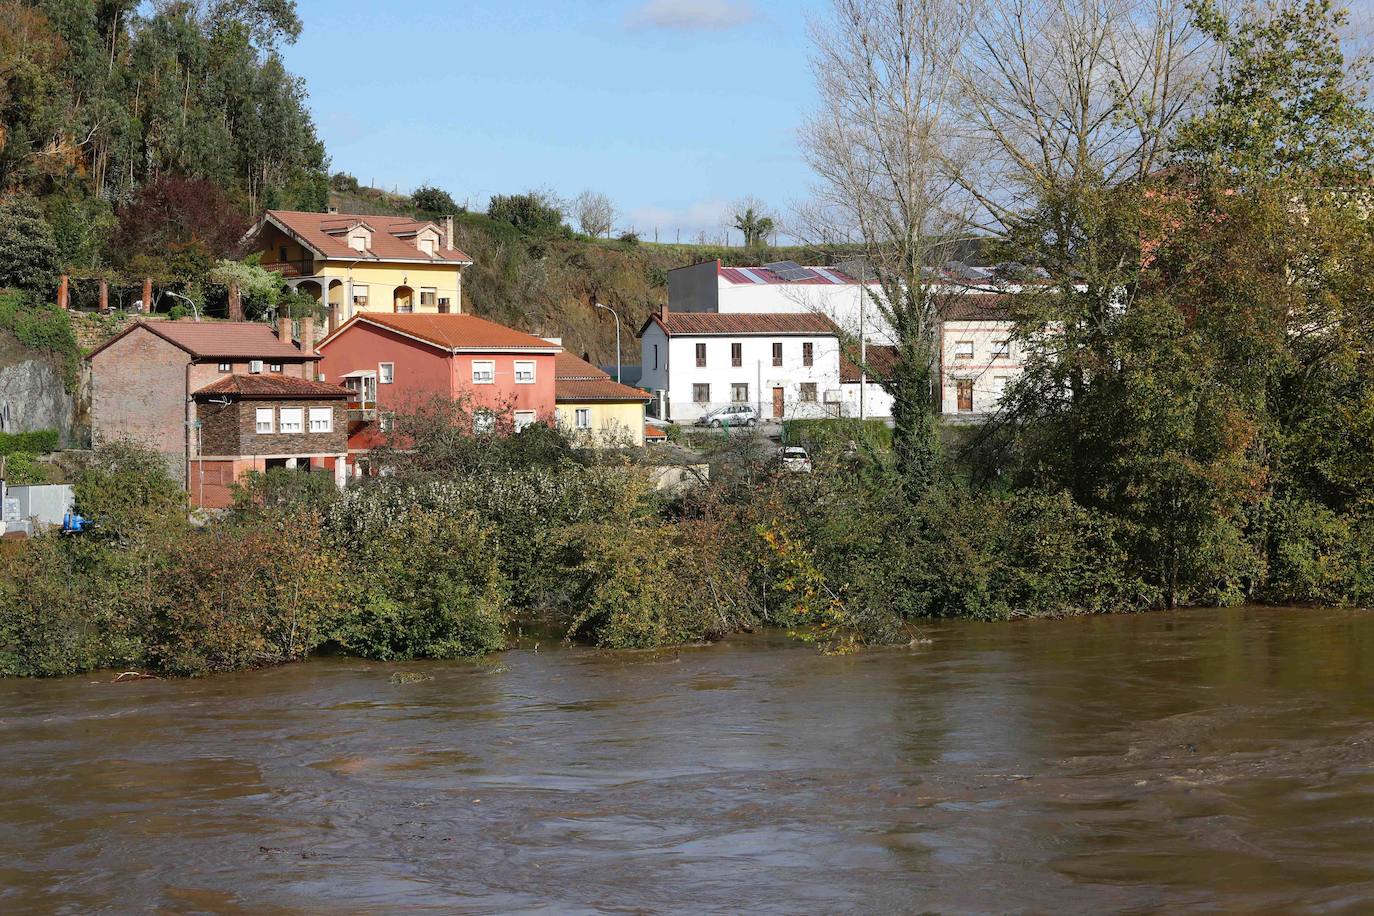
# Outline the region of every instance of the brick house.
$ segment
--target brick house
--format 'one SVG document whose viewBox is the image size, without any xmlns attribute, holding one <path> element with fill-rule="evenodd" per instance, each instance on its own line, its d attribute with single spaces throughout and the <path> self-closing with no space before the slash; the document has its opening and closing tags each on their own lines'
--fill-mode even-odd
<svg viewBox="0 0 1374 916">
<path fill-rule="evenodd" d="M 164 455 L 170 471 L 184 483 L 188 481 L 191 461 L 195 454 L 197 407 L 193 393 L 233 374 L 281 379 L 312 380 L 320 357 L 307 345 L 304 350 L 292 340 L 289 320 L 284 320 L 275 331 L 270 325 L 254 322 L 137 321 L 89 353 L 92 438 L 96 444 L 122 439 L 138 442 Z M 313 320 L 303 319 L 302 338 L 308 341 L 313 333 Z"/>
<path fill-rule="evenodd" d="M 297 378 L 256 375 L 229 375 L 193 392 L 198 422 L 196 449 L 191 461 L 189 489 L 195 504 L 208 508 L 222 508 L 232 504 L 231 486 L 249 472 L 281 468 L 329 472 L 341 488 L 346 481 L 347 423 L 346 406 L 352 392 L 342 387 Z"/>
<path fill-rule="evenodd" d="M 507 413 L 517 429 L 534 422 L 556 423 L 555 358 L 562 346 L 472 315 L 359 313 L 320 343 L 320 380 L 351 387 L 362 420 L 352 425 L 349 434 L 349 455 L 365 452 L 377 444 L 382 429 L 378 418 L 416 408 L 435 397 L 463 401 L 474 411 L 474 424 L 480 427 Z"/>
</svg>

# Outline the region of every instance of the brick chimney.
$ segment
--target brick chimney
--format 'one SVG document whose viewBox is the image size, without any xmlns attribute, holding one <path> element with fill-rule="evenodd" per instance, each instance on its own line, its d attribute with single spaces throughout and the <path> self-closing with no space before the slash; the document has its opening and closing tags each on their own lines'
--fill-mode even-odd
<svg viewBox="0 0 1374 916">
<path fill-rule="evenodd" d="M 300 320 L 300 348 L 301 352 L 307 355 L 313 355 L 315 351 L 314 315 L 307 315 Z"/>
<path fill-rule="evenodd" d="M 293 338 L 293 320 L 289 317 L 279 317 L 278 322 L 278 336 L 280 341 L 290 344 Z"/>
<path fill-rule="evenodd" d="M 244 321 L 241 292 L 237 280 L 230 280 L 228 284 L 228 316 L 230 321 Z"/>
<path fill-rule="evenodd" d="M 143 284 L 143 291 L 142 295 L 143 311 L 146 314 L 151 312 L 153 301 L 153 291 L 152 280 L 149 278 L 145 278 Z"/>
<path fill-rule="evenodd" d="M 444 241 L 445 247 L 452 249 L 456 247 L 454 241 L 454 216 L 450 214 L 444 217 L 444 230 L 445 234 Z"/>
<path fill-rule="evenodd" d="M 101 278 L 99 285 L 99 310 L 101 314 L 105 314 L 109 312 L 109 288 L 107 279 Z"/>
<path fill-rule="evenodd" d="M 68 275 L 64 274 L 60 276 L 57 297 L 57 304 L 59 309 L 66 310 L 69 308 L 69 279 Z"/>
</svg>

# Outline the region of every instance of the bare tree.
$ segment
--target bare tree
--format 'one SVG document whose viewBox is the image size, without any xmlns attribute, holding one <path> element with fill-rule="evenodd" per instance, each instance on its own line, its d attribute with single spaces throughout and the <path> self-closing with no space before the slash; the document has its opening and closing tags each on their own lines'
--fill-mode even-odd
<svg viewBox="0 0 1374 916">
<path fill-rule="evenodd" d="M 971 28 L 969 0 L 833 0 L 833 19 L 813 28 L 816 51 L 813 64 L 822 105 L 804 126 L 801 145 L 819 179 L 815 202 L 801 211 L 799 229 L 817 244 L 844 243 L 858 248 L 874 283 L 866 288 L 867 303 L 888 326 L 896 356 L 880 382 L 893 395 L 896 457 L 910 496 L 918 496 L 933 478 L 937 453 L 935 406 L 932 392 L 939 313 L 951 287 L 936 283 L 933 269 L 949 258 L 949 249 L 968 228 L 965 194 L 949 173 L 950 125 L 961 87 L 955 69 Z M 847 341 L 847 348 L 861 353 L 866 327 L 860 327 L 857 341 Z"/>
<path fill-rule="evenodd" d="M 616 214 L 614 206 L 608 196 L 603 193 L 585 189 L 572 203 L 572 212 L 583 232 L 589 236 L 598 237 L 608 236 L 612 228 Z"/>
<path fill-rule="evenodd" d="M 732 220 L 727 227 L 739 230 L 743 237 L 745 247 L 759 247 L 768 243 L 770 237 L 778 228 L 778 220 L 769 207 L 760 200 L 753 197 L 745 197 L 731 207 L 729 219 Z"/>
</svg>

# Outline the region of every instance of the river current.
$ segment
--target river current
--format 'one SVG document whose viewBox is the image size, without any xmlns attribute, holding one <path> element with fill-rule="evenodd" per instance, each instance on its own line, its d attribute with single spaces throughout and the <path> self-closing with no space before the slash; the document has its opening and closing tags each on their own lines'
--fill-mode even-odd
<svg viewBox="0 0 1374 916">
<path fill-rule="evenodd" d="M 949 912 L 1374 911 L 1374 612 L 1244 608 L 1005 624 L 931 623 L 921 646 L 828 657 L 775 633 L 743 636 L 718 645 L 652 653 L 610 653 L 545 643 L 479 661 L 390 664 L 336 658 L 194 681 L 111 681 L 111 673 L 51 681 L 0 681 L 0 913 L 206 913 Z"/>
</svg>

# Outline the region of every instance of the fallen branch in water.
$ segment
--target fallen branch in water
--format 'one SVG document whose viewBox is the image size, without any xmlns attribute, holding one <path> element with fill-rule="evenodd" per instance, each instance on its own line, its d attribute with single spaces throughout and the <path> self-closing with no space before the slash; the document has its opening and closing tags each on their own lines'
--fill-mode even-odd
<svg viewBox="0 0 1374 916">
<path fill-rule="evenodd" d="M 161 679 L 158 675 L 135 671 L 128 671 L 120 673 L 110 683 L 118 683 L 131 680 Z"/>
</svg>

